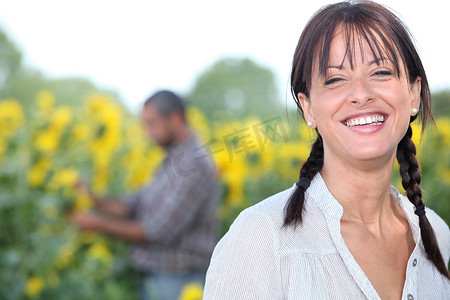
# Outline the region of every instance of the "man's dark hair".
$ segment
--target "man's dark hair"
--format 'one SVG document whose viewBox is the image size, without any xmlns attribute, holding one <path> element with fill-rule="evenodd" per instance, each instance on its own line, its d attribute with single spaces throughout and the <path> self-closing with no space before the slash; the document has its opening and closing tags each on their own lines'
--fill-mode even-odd
<svg viewBox="0 0 450 300">
<path fill-rule="evenodd" d="M 167 90 L 163 90 L 157 92 L 151 96 L 145 101 L 144 106 L 145 107 L 150 104 L 154 105 L 160 114 L 166 117 L 174 112 L 180 112 L 184 120 L 185 118 L 185 103 L 183 99 L 179 96 L 172 92 Z"/>
</svg>

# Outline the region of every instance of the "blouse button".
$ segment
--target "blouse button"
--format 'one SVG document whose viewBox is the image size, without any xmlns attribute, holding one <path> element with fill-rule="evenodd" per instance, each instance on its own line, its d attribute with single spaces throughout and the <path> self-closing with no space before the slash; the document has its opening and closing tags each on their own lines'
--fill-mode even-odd
<svg viewBox="0 0 450 300">
<path fill-rule="evenodd" d="M 417 264 L 417 259 L 414 259 L 412 265 L 413 263 L 414 268 Z"/>
<path fill-rule="evenodd" d="M 408 294 L 407 297 L 408 300 L 414 300 L 414 297 L 410 294 Z"/>
</svg>

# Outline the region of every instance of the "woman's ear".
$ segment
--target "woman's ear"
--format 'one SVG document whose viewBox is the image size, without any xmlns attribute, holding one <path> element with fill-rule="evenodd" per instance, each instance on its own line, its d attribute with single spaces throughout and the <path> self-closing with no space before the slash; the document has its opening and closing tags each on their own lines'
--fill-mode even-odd
<svg viewBox="0 0 450 300">
<path fill-rule="evenodd" d="M 304 94 L 302 93 L 298 93 L 297 96 L 303 112 L 304 118 L 310 128 L 316 128 L 316 125 L 314 116 L 312 112 L 310 99 Z"/>
<path fill-rule="evenodd" d="M 421 96 L 420 97 L 421 91 L 421 78 L 419 77 L 417 77 L 415 81 L 411 84 L 410 90 L 411 96 L 411 107 L 412 115 L 416 115 L 419 110 L 420 106 L 420 102 Z"/>
</svg>

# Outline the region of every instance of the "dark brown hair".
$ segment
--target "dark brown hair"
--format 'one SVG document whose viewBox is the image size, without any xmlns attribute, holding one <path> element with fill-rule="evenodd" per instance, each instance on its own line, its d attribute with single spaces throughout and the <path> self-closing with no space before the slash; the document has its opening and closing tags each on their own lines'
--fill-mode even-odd
<svg viewBox="0 0 450 300">
<path fill-rule="evenodd" d="M 314 63 L 318 62 L 320 75 L 325 75 L 327 69 L 331 44 L 337 28 L 343 31 L 347 49 L 346 54 L 352 69 L 356 46 L 366 41 L 376 61 L 387 59 L 391 60 L 395 67 L 396 77 L 407 76 L 411 84 L 420 76 L 421 82 L 421 102 L 419 114 L 410 118 L 410 122 L 414 121 L 418 115 L 424 129 L 428 121 L 434 121 L 431 112 L 431 97 L 426 74 L 407 27 L 390 10 L 379 4 L 369 1 L 353 1 L 333 4 L 324 7 L 317 11 L 307 24 L 301 35 L 294 55 L 291 76 L 291 92 L 300 111 L 301 107 L 297 95 L 302 93 L 309 97 Z M 412 130 L 410 125 L 407 132 L 397 146 L 397 159 L 399 163 L 403 186 L 410 202 L 416 207 L 423 205 L 422 192 L 420 187 L 421 175 L 417 158 L 415 146 L 411 139 Z M 450 278 L 446 265 L 439 250 L 434 231 L 425 214 L 418 217 L 425 250 L 429 259 L 444 276 Z M 322 137 L 318 132 L 318 136 L 312 147 L 310 155 L 301 168 L 299 177 L 311 180 L 322 169 L 324 153 Z M 285 215 L 284 226 L 295 225 L 302 223 L 302 212 L 304 208 L 305 194 L 305 187 L 297 186 L 289 199 L 285 208 Z M 401 70 L 399 61 L 403 62 L 405 69 Z"/>
</svg>

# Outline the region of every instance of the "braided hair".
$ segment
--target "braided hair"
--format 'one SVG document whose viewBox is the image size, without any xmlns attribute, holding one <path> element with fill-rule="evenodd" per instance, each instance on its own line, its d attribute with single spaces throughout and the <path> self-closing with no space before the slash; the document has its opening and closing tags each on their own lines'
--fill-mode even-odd
<svg viewBox="0 0 450 300">
<path fill-rule="evenodd" d="M 329 5 L 322 8 L 308 22 L 300 37 L 294 56 L 291 74 L 291 91 L 298 108 L 302 111 L 298 96 L 299 92 L 308 97 L 311 86 L 313 65 L 318 60 L 320 75 L 325 75 L 328 64 L 332 38 L 337 28 L 343 28 L 347 38 L 347 54 L 351 63 L 354 53 L 356 43 L 367 42 L 376 60 L 387 58 L 392 61 L 396 68 L 396 76 L 400 77 L 403 72 L 407 75 L 410 83 L 420 78 L 421 89 L 420 96 L 421 104 L 419 114 L 410 118 L 410 123 L 419 116 L 424 130 L 428 120 L 434 121 L 431 112 L 431 97 L 427 78 L 419 56 L 412 42 L 408 28 L 390 10 L 379 4 L 369 1 L 355 1 L 351 3 L 343 2 Z M 427 256 L 441 274 L 450 280 L 450 275 L 439 249 L 434 231 L 426 215 L 420 186 L 421 178 L 419 163 L 416 157 L 416 149 L 412 139 L 412 130 L 410 125 L 406 133 L 397 146 L 397 159 L 399 163 L 403 186 L 409 200 L 416 208 L 415 212 L 418 216 L 422 240 Z M 309 184 L 297 184 L 285 207 L 284 227 L 301 224 L 305 200 L 305 193 Z M 322 169 L 324 161 L 323 139 L 317 130 L 318 136 L 311 149 L 310 155 L 301 168 L 298 181 L 311 181 L 318 172 Z M 405 65 L 405 70 L 400 70 L 400 60 Z"/>
<path fill-rule="evenodd" d="M 416 208 L 415 212 L 419 218 L 419 225 L 421 229 L 421 235 L 425 251 L 428 257 L 434 264 L 439 271 L 441 273 L 450 279 L 448 270 L 439 249 L 434 231 L 425 213 L 423 200 L 422 199 L 422 190 L 420 186 L 421 178 L 419 163 L 416 157 L 416 148 L 414 143 L 411 138 L 412 136 L 412 131 L 411 126 L 409 126 L 407 132 L 398 145 L 397 150 L 397 158 L 400 167 L 399 169 L 402 179 L 402 185 L 406 192 L 408 199 Z"/>
<path fill-rule="evenodd" d="M 308 158 L 302 166 L 300 172 L 299 178 L 303 178 L 308 179 L 310 182 L 314 177 L 323 167 L 324 155 L 323 143 L 322 139 L 319 134 L 317 138 L 312 147 L 312 149 Z M 305 193 L 307 186 L 298 185 L 291 196 L 287 204 L 285 211 L 285 217 L 284 224 L 285 226 L 292 225 L 296 225 L 302 222 L 302 214 L 304 207 Z"/>
</svg>

